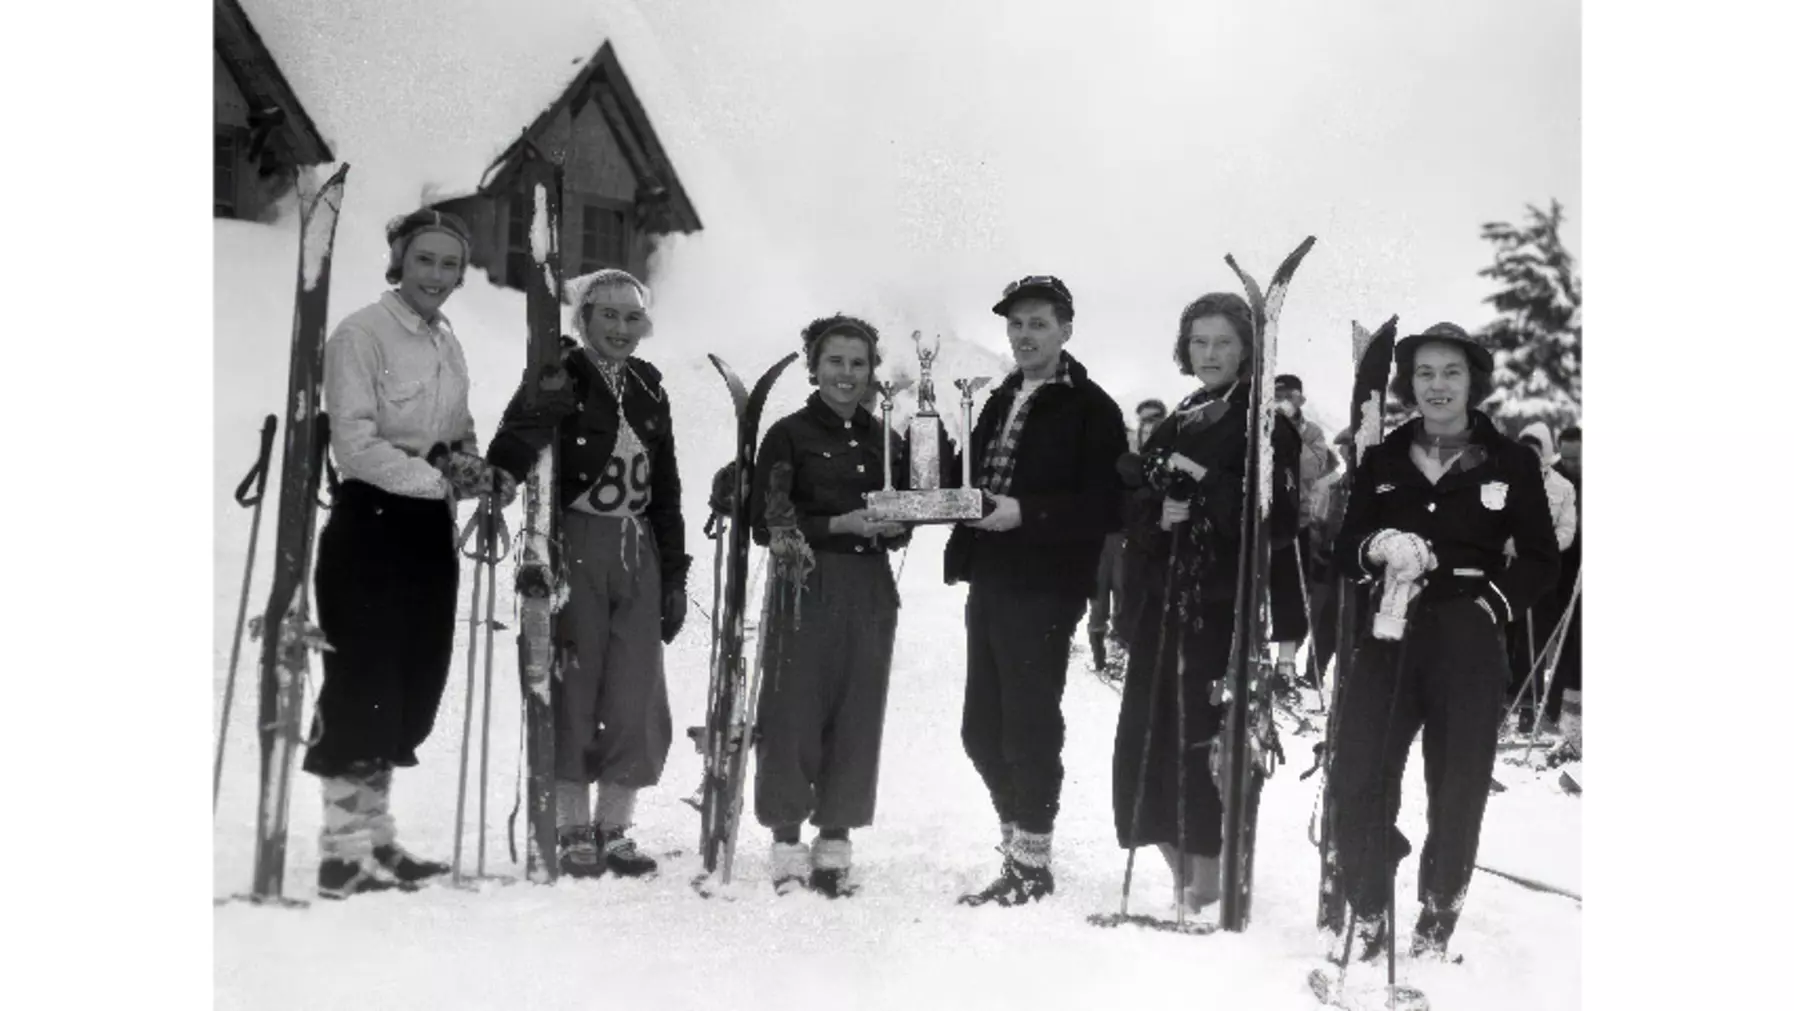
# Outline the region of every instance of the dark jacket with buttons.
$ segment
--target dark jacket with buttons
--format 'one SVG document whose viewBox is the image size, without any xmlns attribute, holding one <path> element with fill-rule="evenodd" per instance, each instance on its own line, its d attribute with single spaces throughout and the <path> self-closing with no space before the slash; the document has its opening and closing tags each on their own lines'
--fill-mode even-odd
<svg viewBox="0 0 1794 1011">
<path fill-rule="evenodd" d="M 1196 599 L 1207 603 L 1237 598 L 1244 512 L 1252 504 L 1246 497 L 1251 386 L 1241 381 L 1223 396 L 1193 411 L 1174 413 L 1149 437 L 1145 452 L 1169 449 L 1186 456 L 1206 470 L 1190 502 L 1192 520 L 1167 533 L 1158 526 L 1167 494 L 1147 483 L 1141 455 L 1129 454 L 1118 467 L 1131 493 L 1128 501 L 1127 534 L 1123 557 L 1124 586 L 1140 588 L 1124 595 L 1124 611 L 1119 626 L 1125 635 L 1158 635 L 1173 536 L 1179 538 L 1180 570 L 1193 576 Z M 1294 423 L 1280 413 L 1272 414 L 1272 496 L 1266 533 L 1272 547 L 1280 550 L 1295 538 L 1299 522 L 1299 464 L 1303 440 Z M 1280 604 L 1300 612 L 1301 600 L 1284 601 L 1286 588 L 1263 574 Z M 1141 621 L 1154 622 L 1150 629 L 1140 630 Z"/>
<path fill-rule="evenodd" d="M 1416 533 L 1426 540 L 1437 559 L 1437 568 L 1427 574 L 1427 594 L 1484 597 L 1499 620 L 1510 621 L 1522 614 L 1556 581 L 1561 559 L 1536 454 L 1500 433 L 1482 411 L 1471 411 L 1471 443 L 1485 450 L 1485 460 L 1467 471 L 1454 468 L 1433 485 L 1412 460 L 1411 449 L 1424 420 L 1416 418 L 1394 430 L 1381 444 L 1368 449 L 1354 474 L 1345 519 L 1334 545 L 1333 564 L 1348 578 L 1367 582 L 1375 574 L 1364 553 L 1372 536 L 1383 528 Z M 1504 546 L 1511 536 L 1517 555 L 1510 561 L 1505 557 Z M 1454 574 L 1454 570 L 1478 570 L 1482 575 Z"/>
<path fill-rule="evenodd" d="M 618 405 L 613 393 L 577 340 L 562 336 L 562 363 L 571 377 L 578 409 L 551 427 L 524 412 L 522 387 L 514 394 L 488 450 L 487 459 L 521 482 L 551 439 L 558 435 L 558 495 L 563 507 L 594 488 L 602 476 L 618 439 Z M 684 588 L 691 559 L 685 552 L 685 527 L 681 509 L 681 486 L 668 397 L 662 385 L 660 372 L 648 362 L 632 357 L 625 364 L 623 413 L 648 454 L 650 500 L 644 513 L 659 552 L 662 586 Z"/>
<path fill-rule="evenodd" d="M 1085 598 L 1094 595 L 1098 562 L 1107 534 L 1121 529 L 1124 489 L 1115 465 L 1128 450 L 1127 431 L 1118 405 L 1090 377 L 1079 361 L 1069 360 L 1070 385 L 1048 383 L 1037 389 L 1015 451 L 1013 479 L 1008 494 L 1019 502 L 1022 524 L 1009 531 L 985 532 L 961 524 L 953 529 L 945 551 L 944 573 L 947 584 L 977 580 Z M 981 474 L 989 438 L 1006 422 L 1022 381 L 1019 371 L 1011 373 L 990 395 L 980 414 L 970 440 L 973 476 Z M 956 456 L 943 466 L 942 485 L 959 486 L 961 467 Z"/>
<path fill-rule="evenodd" d="M 882 428 L 863 407 L 856 409 L 851 419 L 844 419 L 823 401 L 820 393 L 813 393 L 803 407 L 770 426 L 756 455 L 750 508 L 754 541 L 764 547 L 771 540 L 766 524 L 766 491 L 773 466 L 788 462 L 793 470 L 790 495 L 800 531 L 813 552 L 863 553 L 894 550 L 909 543 L 909 533 L 893 538 L 869 539 L 846 533 L 829 533 L 829 519 L 865 508 L 865 494 L 884 488 L 884 453 Z M 893 487 L 908 488 L 907 440 L 894 434 L 892 455 Z"/>
</svg>

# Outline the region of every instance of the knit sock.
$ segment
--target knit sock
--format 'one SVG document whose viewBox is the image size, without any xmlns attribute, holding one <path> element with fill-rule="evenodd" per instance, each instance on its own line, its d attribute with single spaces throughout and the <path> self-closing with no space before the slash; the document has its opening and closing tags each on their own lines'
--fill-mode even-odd
<svg viewBox="0 0 1794 1011">
<path fill-rule="evenodd" d="M 396 841 L 396 825 L 390 811 L 390 805 L 393 771 L 389 766 L 360 779 L 359 799 L 367 819 L 367 825 L 374 847 L 391 846 Z"/>
<path fill-rule="evenodd" d="M 849 829 L 845 828 L 825 828 L 818 831 L 818 839 L 825 840 L 847 840 L 849 837 Z"/>
<path fill-rule="evenodd" d="M 593 821 L 602 831 L 620 831 L 628 828 L 632 823 L 637 791 L 635 787 L 626 787 L 600 780 L 596 792 L 597 796 Z"/>
<path fill-rule="evenodd" d="M 322 859 L 338 859 L 358 861 L 371 857 L 374 844 L 368 815 L 364 811 L 365 795 L 363 781 L 358 777 L 326 777 L 322 779 L 323 799 L 323 819 L 319 837 L 319 854 Z"/>
<path fill-rule="evenodd" d="M 1043 868 L 1050 865 L 1052 835 L 1050 831 L 1043 833 L 1030 832 L 1018 827 L 1014 832 L 1009 852 L 1013 860 L 1018 864 L 1036 868 Z"/>
<path fill-rule="evenodd" d="M 801 842 L 801 823 L 774 827 L 773 832 L 773 839 L 775 843 L 794 844 Z"/>
<path fill-rule="evenodd" d="M 583 827 L 591 824 L 590 794 L 587 785 L 582 782 L 556 779 L 555 784 L 555 793 L 557 824 L 560 828 Z"/>
</svg>

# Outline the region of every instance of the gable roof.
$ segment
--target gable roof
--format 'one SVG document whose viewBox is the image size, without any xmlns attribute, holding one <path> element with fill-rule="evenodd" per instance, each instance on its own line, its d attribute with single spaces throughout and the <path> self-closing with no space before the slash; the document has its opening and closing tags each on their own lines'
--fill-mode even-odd
<svg viewBox="0 0 1794 1011">
<path fill-rule="evenodd" d="M 252 109 L 278 108 L 285 115 L 274 131 L 274 136 L 298 166 L 330 163 L 336 158 L 288 83 L 268 49 L 237 0 L 214 0 L 214 45 Z"/>
<path fill-rule="evenodd" d="M 649 204 L 659 209 L 644 224 L 648 231 L 690 233 L 702 229 L 702 223 L 620 63 L 608 38 L 566 87 L 489 166 L 477 186 L 481 194 L 508 189 L 516 173 L 526 144 L 541 137 L 562 111 L 575 115 L 589 103 L 598 109 L 618 143 Z"/>
</svg>

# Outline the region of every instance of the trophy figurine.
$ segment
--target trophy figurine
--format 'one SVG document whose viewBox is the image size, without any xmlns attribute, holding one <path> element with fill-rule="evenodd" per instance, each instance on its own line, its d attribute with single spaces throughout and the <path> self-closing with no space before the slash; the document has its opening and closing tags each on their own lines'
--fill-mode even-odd
<svg viewBox="0 0 1794 1011">
<path fill-rule="evenodd" d="M 891 424 L 892 399 L 897 388 L 886 382 L 876 385 L 885 398 L 881 408 L 885 424 L 885 485 L 882 490 L 865 494 L 869 513 L 875 520 L 917 523 L 938 523 L 980 519 L 984 514 L 982 491 L 972 486 L 970 453 L 962 451 L 962 480 L 959 488 L 941 488 L 940 449 L 941 419 L 936 408 L 932 369 L 939 352 L 938 334 L 931 348 L 923 348 L 920 330 L 911 335 L 916 343 L 920 373 L 917 389 L 917 409 L 909 424 L 909 490 L 896 490 L 892 483 L 891 461 L 892 449 Z M 972 431 L 972 394 L 989 381 L 988 376 L 953 381 L 960 391 L 965 433 Z"/>
</svg>

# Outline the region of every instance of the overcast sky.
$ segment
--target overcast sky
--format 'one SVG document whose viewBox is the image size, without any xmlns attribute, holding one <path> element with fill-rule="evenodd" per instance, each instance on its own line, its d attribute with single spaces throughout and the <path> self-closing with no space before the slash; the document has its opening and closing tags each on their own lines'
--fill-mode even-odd
<svg viewBox="0 0 1794 1011">
<path fill-rule="evenodd" d="M 977 340 L 1001 342 L 1001 323 L 987 311 L 1005 280 L 1029 272 L 1055 272 L 1070 284 L 1081 310 L 1071 347 L 1127 407 L 1144 394 L 1177 395 L 1187 381 L 1165 372 L 1178 310 L 1198 293 L 1237 286 L 1221 257 L 1231 251 L 1262 281 L 1307 233 L 1319 237 L 1285 303 L 1281 365 L 1308 378 L 1311 398 L 1336 420 L 1345 413 L 1350 319 L 1372 327 L 1393 312 L 1418 328 L 1444 318 L 1475 327 L 1488 319 L 1481 222 L 1520 216 L 1526 203 L 1564 202 L 1571 250 L 1580 250 L 1580 40 L 1578 4 L 1561 0 L 1275 0 L 1253 3 L 1133 0 L 1094 4 L 920 0 L 893 6 L 802 0 L 775 3 L 685 0 L 640 6 L 715 147 L 806 269 L 850 292 L 872 274 L 892 296 Z"/>
</svg>

